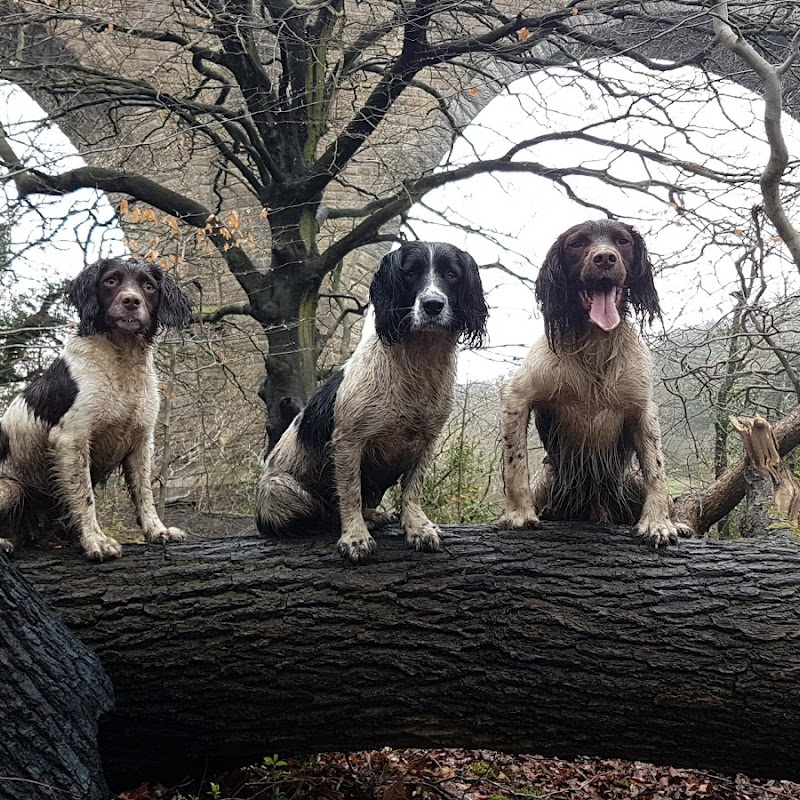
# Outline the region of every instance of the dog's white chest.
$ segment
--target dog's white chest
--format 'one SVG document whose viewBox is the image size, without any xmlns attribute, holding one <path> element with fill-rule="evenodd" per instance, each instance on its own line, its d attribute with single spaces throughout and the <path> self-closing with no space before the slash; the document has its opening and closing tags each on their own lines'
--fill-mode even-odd
<svg viewBox="0 0 800 800">
<path fill-rule="evenodd" d="M 150 352 L 137 352 L 138 363 L 132 363 L 131 354 L 122 352 L 103 341 L 87 351 L 83 347 L 68 355 L 69 370 L 76 376 L 79 389 L 75 404 L 62 421 L 65 426 L 74 430 L 82 430 L 90 443 L 92 466 L 105 473 L 116 467 L 124 457 L 143 436 L 148 439 L 158 411 L 157 383 Z"/>
</svg>

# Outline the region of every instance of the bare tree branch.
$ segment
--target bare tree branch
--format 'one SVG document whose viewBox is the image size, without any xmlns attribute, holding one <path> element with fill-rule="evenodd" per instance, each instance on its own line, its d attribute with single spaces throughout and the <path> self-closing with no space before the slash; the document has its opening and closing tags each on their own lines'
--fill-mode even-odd
<svg viewBox="0 0 800 800">
<path fill-rule="evenodd" d="M 207 230 L 209 238 L 221 252 L 232 272 L 248 294 L 264 290 L 263 276 L 258 272 L 245 252 L 240 247 L 231 244 L 230 239 L 225 236 L 211 211 L 196 201 L 144 176 L 102 167 L 81 167 L 56 175 L 49 175 L 37 169 L 26 168 L 11 148 L 4 130 L 0 125 L 0 164 L 9 171 L 3 180 L 12 180 L 21 199 L 38 194 L 64 195 L 81 188 L 90 188 L 107 192 L 124 194 L 147 203 L 193 227 Z"/>
<path fill-rule="evenodd" d="M 194 323 L 216 323 L 227 317 L 234 316 L 242 316 L 253 317 L 253 308 L 248 303 L 235 303 L 221 306 L 213 310 L 209 310 L 205 308 L 201 308 L 194 312 L 192 319 Z"/>
<path fill-rule="evenodd" d="M 757 52 L 753 46 L 734 30 L 729 20 L 728 2 L 720 2 L 715 5 L 712 20 L 715 33 L 724 46 L 737 55 L 757 74 L 762 83 L 765 101 L 764 127 L 770 147 L 770 156 L 762 174 L 760 182 L 766 213 L 775 226 L 790 252 L 795 263 L 800 271 L 800 235 L 791 222 L 784 208 L 780 193 L 782 177 L 788 165 L 788 151 L 781 125 L 782 103 L 782 77 L 795 61 L 800 47 L 800 30 L 794 35 L 787 58 L 779 67 L 773 66 Z"/>
</svg>

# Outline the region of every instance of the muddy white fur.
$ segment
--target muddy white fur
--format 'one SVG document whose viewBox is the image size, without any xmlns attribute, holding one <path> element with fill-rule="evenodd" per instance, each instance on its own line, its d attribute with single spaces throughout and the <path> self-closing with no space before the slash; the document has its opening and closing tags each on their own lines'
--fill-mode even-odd
<svg viewBox="0 0 800 800">
<path fill-rule="evenodd" d="M 78 334 L 68 340 L 63 351 L 48 370 L 11 403 L 0 423 L 0 515 L 19 520 L 29 505 L 57 516 L 76 537 L 88 559 L 101 560 L 121 556 L 121 545 L 102 531 L 97 520 L 93 488 L 121 465 L 146 541 L 182 540 L 186 533 L 176 528 L 167 528 L 157 516 L 151 486 L 151 449 L 160 400 L 154 364 L 154 336 L 159 326 L 179 328 L 188 324 L 192 310 L 188 299 L 156 265 L 108 258 L 86 268 L 73 284 L 69 297 L 82 316 Z M 12 543 L 4 538 L 1 546 L 10 551 Z"/>
<path fill-rule="evenodd" d="M 423 481 L 437 438 L 451 410 L 456 367 L 457 345 L 461 338 L 478 345 L 484 333 L 487 311 L 476 264 L 469 255 L 447 244 L 409 243 L 384 258 L 369 291 L 373 305 L 358 348 L 342 370 L 328 381 L 294 420 L 265 462 L 256 500 L 256 518 L 259 529 L 268 536 L 306 528 L 311 520 L 340 522 L 337 550 L 343 558 L 356 563 L 365 560 L 377 547 L 369 529 L 385 524 L 390 518 L 375 510 L 386 490 L 400 479 L 402 492 L 400 522 L 405 531 L 407 545 L 415 550 L 441 550 L 441 529 L 427 518 L 421 506 Z"/>
<path fill-rule="evenodd" d="M 503 463 L 507 510 L 499 525 L 513 529 L 537 528 L 541 518 L 635 525 L 643 540 L 656 547 L 677 541 L 678 535 L 690 532 L 671 520 L 657 407 L 653 398 L 654 377 L 651 356 L 627 318 L 629 308 L 649 319 L 660 312 L 650 264 L 642 237 L 629 226 L 608 219 L 574 226 L 559 237 L 550 250 L 536 284 L 537 296 L 544 314 L 546 334 L 534 344 L 519 371 L 502 388 Z M 532 413 L 547 455 L 543 467 L 531 489 L 526 433 Z"/>
</svg>

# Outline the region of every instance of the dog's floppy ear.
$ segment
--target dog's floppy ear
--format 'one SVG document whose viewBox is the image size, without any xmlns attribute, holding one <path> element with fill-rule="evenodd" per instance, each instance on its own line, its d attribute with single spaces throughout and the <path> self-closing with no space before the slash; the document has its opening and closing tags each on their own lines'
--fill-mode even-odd
<svg viewBox="0 0 800 800">
<path fill-rule="evenodd" d="M 565 234 L 561 234 L 549 249 L 535 283 L 535 296 L 543 313 L 546 337 L 551 348 L 555 350 L 570 323 L 570 288 L 568 276 L 563 264 L 562 255 Z"/>
<path fill-rule="evenodd" d="M 66 297 L 70 304 L 79 312 L 79 335 L 88 336 L 98 333 L 98 318 L 100 311 L 97 294 L 97 285 L 100 275 L 108 263 L 108 259 L 101 259 L 83 269 L 76 278 L 69 283 L 66 289 Z"/>
<path fill-rule="evenodd" d="M 471 255 L 464 251 L 459 251 L 459 259 L 463 272 L 463 277 L 459 284 L 457 301 L 460 314 L 463 320 L 463 330 L 462 341 L 472 347 L 481 347 L 487 332 L 486 326 L 488 315 L 488 310 L 477 263 Z"/>
<path fill-rule="evenodd" d="M 409 309 L 402 306 L 400 270 L 404 256 L 402 247 L 385 255 L 382 260 L 370 286 L 370 299 L 375 311 L 375 323 L 377 335 L 383 343 L 388 345 L 397 344 L 405 331 L 403 326 L 405 318 L 407 327 Z"/>
<path fill-rule="evenodd" d="M 633 262 L 628 271 L 627 287 L 629 294 L 629 301 L 634 310 L 635 314 L 652 323 L 655 317 L 661 314 L 659 299 L 654 285 L 653 268 L 642 236 L 632 226 L 626 226 L 633 240 L 634 246 L 634 253 Z"/>
<path fill-rule="evenodd" d="M 157 321 L 160 326 L 179 330 L 188 326 L 192 318 L 192 303 L 190 299 L 177 285 L 169 273 L 162 270 L 154 263 L 151 267 L 155 275 L 160 275 L 160 288 L 159 303 L 157 313 Z"/>
</svg>

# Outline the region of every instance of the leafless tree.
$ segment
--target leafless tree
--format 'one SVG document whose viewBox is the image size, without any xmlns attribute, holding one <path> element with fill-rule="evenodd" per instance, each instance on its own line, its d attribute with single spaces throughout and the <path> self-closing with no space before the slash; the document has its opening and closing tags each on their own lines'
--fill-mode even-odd
<svg viewBox="0 0 800 800">
<path fill-rule="evenodd" d="M 22 200 L 93 187 L 127 200 L 122 216 L 141 206 L 165 214 L 181 228 L 191 227 L 219 252 L 246 299 L 212 311 L 216 317 L 235 310 L 255 319 L 267 337 L 266 377 L 259 393 L 268 406 L 271 443 L 281 432 L 289 414 L 314 388 L 321 343 L 315 320 L 321 295 L 348 292 L 326 292 L 326 282 L 353 250 L 397 238 L 397 222 L 417 200 L 436 187 L 481 173 L 526 172 L 548 177 L 570 195 L 581 198 L 575 179 L 594 178 L 637 192 L 669 192 L 675 188 L 658 182 L 628 181 L 603 168 L 559 169 L 529 155 L 540 141 L 519 143 L 497 158 L 435 169 L 438 158 L 476 110 L 514 76 L 559 65 L 593 76 L 586 58 L 623 55 L 660 72 L 689 64 L 724 71 L 727 52 L 714 40 L 712 4 L 685 2 L 642 4 L 601 0 L 587 4 L 486 2 L 457 4 L 449 0 L 268 2 L 255 6 L 235 0 L 165 0 L 139 7 L 126 3 L 4 2 L 0 27 L 0 76 L 27 89 L 79 145 L 89 166 L 61 170 L 58 164 L 32 167 L 23 162 L 9 137 L 0 139 L 0 159 Z M 737 4 L 727 12 L 731 22 L 765 59 L 783 46 L 797 27 L 798 11 L 783 3 Z M 619 148 L 655 165 L 668 159 L 656 148 L 624 144 Z M 602 136 L 581 128 L 550 135 L 547 140 L 592 142 Z M 699 164 L 677 163 L 682 175 L 710 173 Z M 338 308 L 343 317 L 358 311 L 358 303 Z M 632 95 L 646 95 L 646 88 L 631 88 Z"/>
<path fill-rule="evenodd" d="M 735 282 L 730 291 L 732 305 L 728 312 L 712 323 L 671 332 L 655 344 L 669 396 L 662 402 L 663 416 L 668 417 L 670 407 L 680 407 L 678 431 L 674 437 L 668 423 L 666 434 L 674 473 L 687 476 L 695 486 L 711 483 L 725 474 L 740 444 L 738 436 L 731 439 L 731 415 L 757 413 L 774 420 L 782 417 L 800 401 L 798 375 L 800 364 L 800 318 L 796 312 L 797 298 L 795 293 L 767 294 L 770 282 L 765 274 L 765 260 L 776 257 L 782 243 L 766 240 L 763 234 L 764 212 L 762 206 L 752 208 L 751 226 L 741 232 L 740 244 L 731 246 L 725 257 L 734 266 Z M 730 530 L 727 520 L 720 523 L 720 534 L 726 536 Z M 687 453 L 689 441 L 697 442 L 694 454 Z M 681 468 L 679 454 L 683 454 L 689 462 Z M 709 463 L 703 466 L 706 449 Z"/>
<path fill-rule="evenodd" d="M 21 381 L 35 377 L 46 360 L 34 358 L 35 349 L 51 346 L 59 342 L 60 332 L 67 320 L 60 304 L 63 286 L 58 283 L 45 285 L 32 297 L 30 292 L 24 292 L 22 297 L 16 296 L 17 278 L 11 264 L 9 241 L 10 220 L 0 226 L 0 398 L 12 393 Z"/>
<path fill-rule="evenodd" d="M 739 372 L 750 361 L 745 392 L 750 401 L 775 404 L 773 411 L 783 411 L 785 395 L 791 395 L 793 411 L 778 422 L 776 445 L 781 457 L 800 444 L 800 383 L 798 379 L 796 294 L 769 305 L 762 303 L 764 242 L 760 219 L 761 207 L 753 211 L 754 244 L 736 263 L 741 288 L 734 292 L 735 305 L 728 331 L 728 356 L 717 398 L 727 404 Z M 713 4 L 711 15 L 715 35 L 725 48 L 739 58 L 759 80 L 765 100 L 764 127 L 769 145 L 769 157 L 759 179 L 764 212 L 774 226 L 782 243 L 786 246 L 795 267 L 800 271 L 800 236 L 788 217 L 783 196 L 783 180 L 789 166 L 789 155 L 781 124 L 787 76 L 795 66 L 800 48 L 800 31 L 794 32 L 783 59 L 775 65 L 774 58 L 759 52 L 747 35 L 733 20 L 729 2 Z M 726 515 L 745 494 L 745 459 L 742 455 L 731 465 L 727 465 L 727 428 L 718 422 L 715 453 L 716 481 L 706 490 L 679 498 L 678 512 L 701 532 Z M 748 258 L 752 265 L 748 277 L 742 267 Z"/>
</svg>

